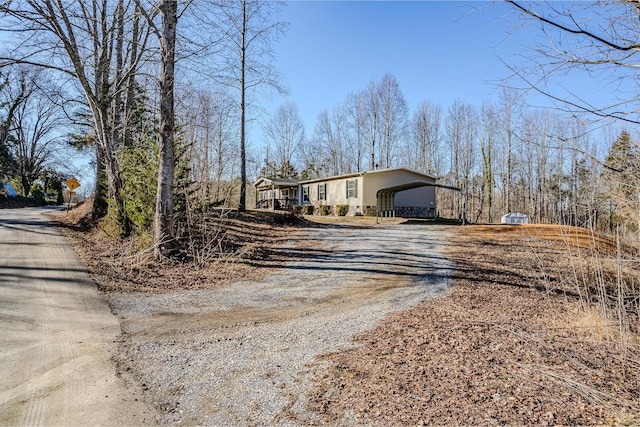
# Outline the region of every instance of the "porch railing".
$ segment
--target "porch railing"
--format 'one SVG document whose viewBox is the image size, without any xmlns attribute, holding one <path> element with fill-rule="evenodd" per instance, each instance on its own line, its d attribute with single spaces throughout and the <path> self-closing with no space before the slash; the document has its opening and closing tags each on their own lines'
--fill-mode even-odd
<svg viewBox="0 0 640 427">
<path fill-rule="evenodd" d="M 282 199 L 270 199 L 258 200 L 256 203 L 256 208 L 259 209 L 282 210 L 289 210 L 299 205 L 297 199 L 284 198 Z M 275 202 L 275 207 L 273 206 Z"/>
</svg>

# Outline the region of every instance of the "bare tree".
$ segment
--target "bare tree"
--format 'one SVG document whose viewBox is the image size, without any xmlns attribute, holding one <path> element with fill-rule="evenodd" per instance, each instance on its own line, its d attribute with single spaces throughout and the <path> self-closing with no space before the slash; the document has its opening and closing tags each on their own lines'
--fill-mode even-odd
<svg viewBox="0 0 640 427">
<path fill-rule="evenodd" d="M 408 106 L 397 80 L 392 74 L 385 74 L 378 85 L 378 89 L 381 120 L 381 130 L 382 138 L 379 157 L 383 168 L 388 168 L 393 166 L 394 162 L 394 150 L 396 150 L 404 138 L 407 129 L 406 125 L 408 118 Z"/>
<path fill-rule="evenodd" d="M 241 177 L 239 209 L 246 210 L 247 156 L 246 126 L 248 121 L 247 112 L 252 100 L 251 96 L 257 88 L 266 86 L 285 93 L 279 82 L 280 78 L 273 65 L 273 44 L 284 31 L 285 24 L 276 19 L 282 3 L 268 0 L 233 0 L 216 3 L 215 19 L 210 24 L 222 35 L 223 55 L 225 59 L 221 71 L 221 79 L 228 85 L 237 89 L 240 120 L 239 144 L 240 148 L 240 173 Z"/>
<path fill-rule="evenodd" d="M 126 49 L 124 37 L 129 34 L 134 13 L 123 1 L 93 0 L 89 2 L 66 3 L 52 0 L 20 0 L 1 3 L 0 10 L 3 24 L 0 31 L 11 34 L 12 45 L 6 45 L 0 55 L 0 67 L 16 64 L 26 64 L 57 71 L 62 78 L 69 79 L 78 86 L 92 115 L 94 134 L 92 138 L 97 144 L 97 160 L 98 176 L 105 170 L 108 183 L 108 192 L 118 216 L 124 216 L 124 200 L 121 193 L 122 184 L 118 162 L 118 148 L 122 140 L 114 136 L 120 119 L 113 109 L 120 110 L 119 99 L 132 73 L 136 72 L 144 53 L 147 33 L 139 28 L 135 31 L 136 40 L 126 40 L 128 45 L 139 47 Z M 95 198 L 104 198 L 103 194 L 97 194 Z M 121 222 L 126 225 L 126 218 L 121 218 Z M 105 214 L 96 210 L 95 215 Z M 97 193 L 102 188 L 97 184 Z M 93 209 L 100 207 L 98 202 Z"/>
<path fill-rule="evenodd" d="M 349 172 L 358 172 L 363 170 L 365 158 L 366 144 L 365 138 L 366 134 L 365 122 L 366 118 L 366 99 L 363 92 L 353 92 L 347 96 L 344 107 L 344 112 L 346 116 L 347 124 L 352 155 L 350 159 L 350 163 Z"/>
<path fill-rule="evenodd" d="M 190 85 L 182 90 L 177 98 L 181 101 L 178 107 L 177 117 L 183 138 L 187 141 L 189 149 L 188 153 L 193 181 L 200 183 L 199 189 L 199 197 L 206 199 L 213 197 L 216 202 L 221 202 L 223 195 L 223 179 L 231 180 L 233 172 L 237 170 L 238 163 L 236 157 L 238 149 L 234 141 L 237 141 L 238 126 L 235 106 L 225 89 L 221 87 L 210 89 L 197 88 Z"/>
<path fill-rule="evenodd" d="M 445 133 L 450 159 L 450 175 L 449 184 L 462 189 L 463 199 L 462 206 L 457 202 L 458 198 L 455 198 L 452 205 L 454 212 L 466 212 L 473 209 L 472 178 L 477 165 L 475 152 L 478 122 L 476 109 L 470 104 L 457 100 L 449 108 L 445 121 Z"/>
<path fill-rule="evenodd" d="M 11 145 L 15 139 L 10 133 L 16 110 L 22 101 L 22 96 L 14 97 L 9 91 L 10 87 L 9 83 L 9 79 L 5 77 L 0 82 L 0 112 L 3 112 L 0 116 L 0 178 L 4 179 L 9 178 L 18 170 L 18 165 L 11 149 Z"/>
<path fill-rule="evenodd" d="M 326 148 L 319 136 L 321 131 L 319 128 L 321 122 L 328 123 L 328 116 L 326 121 L 322 118 L 323 114 L 328 114 L 325 109 L 320 114 L 316 123 L 313 136 L 305 139 L 304 143 L 299 148 L 299 159 L 302 164 L 301 179 L 311 179 L 326 176 L 327 172 L 330 168 L 331 161 L 326 156 Z"/>
<path fill-rule="evenodd" d="M 352 149 L 350 144 L 351 140 L 349 132 L 349 123 L 342 107 L 337 106 L 330 112 L 327 110 L 322 110 L 318 116 L 314 132 L 314 137 L 312 143 L 320 148 L 320 155 L 324 160 L 324 171 L 331 175 L 337 175 L 352 172 L 351 166 L 353 162 L 349 153 Z"/>
<path fill-rule="evenodd" d="M 160 12 L 162 16 L 162 31 L 160 35 L 160 52 L 161 56 L 159 81 L 160 89 L 159 142 L 159 164 L 157 197 L 154 224 L 154 244 L 156 257 L 162 257 L 169 256 L 175 248 L 175 244 L 173 236 L 173 205 L 174 161 L 174 137 L 175 127 L 174 104 L 174 90 L 176 31 L 178 21 L 176 0 L 163 0 L 160 6 Z"/>
<path fill-rule="evenodd" d="M 440 155 L 442 112 L 441 106 L 424 101 L 418 107 L 414 113 L 411 124 L 411 133 L 412 137 L 409 143 L 409 157 L 407 161 L 414 169 L 432 174 L 438 174 L 441 172 L 440 167 Z"/>
<path fill-rule="evenodd" d="M 376 155 L 377 142 L 380 138 L 380 108 L 380 99 L 378 91 L 378 86 L 374 80 L 372 80 L 363 92 L 363 98 L 365 102 L 365 114 L 363 122 L 367 137 L 370 142 L 370 170 L 375 170 L 377 166 Z"/>
<path fill-rule="evenodd" d="M 493 220 L 493 205 L 494 185 L 493 152 L 498 131 L 498 116 L 494 106 L 488 103 L 484 103 L 481 109 L 481 114 L 482 128 L 480 140 L 481 144 L 482 163 L 483 175 L 483 182 L 486 206 L 487 206 L 487 220 L 490 224 Z"/>
<path fill-rule="evenodd" d="M 35 180 L 40 177 L 47 167 L 52 167 L 55 156 L 55 152 L 60 150 L 61 134 L 61 127 L 68 122 L 56 104 L 51 101 L 51 94 L 43 92 L 46 86 L 51 87 L 51 83 L 46 81 L 39 72 L 29 73 L 23 69 L 20 73 L 16 83 L 17 96 L 23 100 L 15 111 L 11 132 L 16 137 L 13 144 L 15 157 L 19 165 L 19 174 L 24 196 L 29 196 L 31 187 Z"/>
<path fill-rule="evenodd" d="M 340 153 L 340 146 L 338 137 L 335 130 L 331 119 L 331 115 L 328 110 L 324 109 L 318 115 L 314 131 L 313 139 L 310 143 L 319 148 L 319 156 L 326 161 L 326 167 L 325 172 L 330 175 L 339 175 L 340 165 L 339 159 Z"/>
<path fill-rule="evenodd" d="M 159 134 L 158 139 L 159 161 L 153 236 L 154 253 L 157 258 L 172 256 L 176 248 L 173 226 L 173 202 L 175 159 L 174 147 L 175 127 L 174 85 L 175 75 L 176 40 L 178 19 L 177 0 L 161 0 L 157 7 L 146 10 L 139 0 L 135 0 L 138 10 L 144 15 L 149 26 L 157 37 L 160 48 L 160 70 L 158 80 L 160 90 L 159 107 Z M 161 28 L 157 27 L 154 20 L 157 11 L 161 18 Z"/>
<path fill-rule="evenodd" d="M 503 88 L 500 95 L 499 124 L 502 130 L 502 145 L 504 172 L 502 173 L 503 181 L 503 203 L 505 213 L 511 212 L 511 204 L 514 161 L 513 153 L 516 142 L 518 131 L 517 126 L 520 107 L 519 96 L 514 89 Z"/>
<path fill-rule="evenodd" d="M 543 37 L 535 37 L 536 45 L 531 47 L 532 54 L 523 66 L 513 67 L 515 72 L 529 87 L 555 101 L 560 108 L 571 113 L 585 112 L 599 119 L 612 119 L 639 124 L 637 84 L 624 93 L 620 84 L 625 81 L 635 81 L 640 48 L 638 22 L 639 6 L 636 1 L 575 2 L 563 3 L 545 2 L 544 4 L 507 0 L 522 17 L 538 24 Z M 560 78 L 574 72 L 579 72 L 582 76 L 591 78 L 596 86 L 601 87 L 604 81 L 611 83 L 620 96 L 611 105 L 594 105 L 588 100 L 586 92 L 578 93 L 549 84 L 554 77 Z"/>
<path fill-rule="evenodd" d="M 298 108 L 296 104 L 292 102 L 284 102 L 276 111 L 272 119 L 265 128 L 265 134 L 273 156 L 278 167 L 282 168 L 286 165 L 294 165 L 294 161 L 298 154 L 299 148 L 304 141 L 305 135 L 304 126 L 300 117 Z"/>
</svg>

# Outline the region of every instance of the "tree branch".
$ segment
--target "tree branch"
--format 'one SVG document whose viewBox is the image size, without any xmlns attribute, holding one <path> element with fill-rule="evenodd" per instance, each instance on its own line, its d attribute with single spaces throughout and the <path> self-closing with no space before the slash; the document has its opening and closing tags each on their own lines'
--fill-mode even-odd
<svg viewBox="0 0 640 427">
<path fill-rule="evenodd" d="M 583 35 L 600 43 L 608 47 L 616 50 L 625 51 L 637 50 L 640 49 L 640 44 L 634 43 L 627 45 L 622 45 L 606 39 L 582 28 L 570 14 L 570 17 L 576 26 L 576 28 L 572 28 L 547 18 L 521 5 L 513 0 L 505 0 L 514 6 L 524 13 L 546 24 L 566 32 L 577 35 Z"/>
</svg>

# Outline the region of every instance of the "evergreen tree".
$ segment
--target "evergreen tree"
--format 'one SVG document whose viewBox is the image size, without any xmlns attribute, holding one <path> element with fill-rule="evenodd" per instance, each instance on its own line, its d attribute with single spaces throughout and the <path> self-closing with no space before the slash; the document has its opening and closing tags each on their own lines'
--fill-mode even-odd
<svg viewBox="0 0 640 427">
<path fill-rule="evenodd" d="M 15 176 L 18 170 L 18 164 L 11 149 L 11 145 L 14 140 L 10 132 L 11 125 L 15 109 L 19 100 L 15 101 L 0 99 L 0 111 L 6 111 L 5 115 L 0 113 L 0 180 L 5 180 Z M 8 79 L 0 74 L 0 94 L 3 90 L 8 84 Z"/>
<path fill-rule="evenodd" d="M 631 137 L 627 131 L 624 130 L 612 146 L 610 151 L 605 160 L 605 165 L 607 169 L 605 172 L 606 177 L 614 181 L 614 185 L 626 196 L 631 196 L 638 193 L 638 187 L 640 183 L 640 147 L 631 141 Z"/>
<path fill-rule="evenodd" d="M 286 161 L 280 167 L 277 173 L 277 177 L 279 178 L 294 179 L 298 179 L 299 175 L 297 169 L 290 162 Z"/>
<path fill-rule="evenodd" d="M 603 174 L 605 186 L 605 199 L 609 201 L 611 219 L 610 226 L 626 225 L 630 231 L 637 231 L 640 217 L 640 148 L 636 142 L 632 141 L 629 132 L 623 131 L 611 148 L 605 160 L 605 170 Z"/>
<path fill-rule="evenodd" d="M 157 185 L 157 171 L 158 167 L 157 152 L 157 147 L 154 136 L 140 140 L 134 145 L 127 147 L 124 152 L 122 158 L 123 196 L 125 203 L 125 212 L 130 221 L 133 232 L 138 236 L 149 235 L 153 223 L 155 206 L 155 189 Z"/>
</svg>

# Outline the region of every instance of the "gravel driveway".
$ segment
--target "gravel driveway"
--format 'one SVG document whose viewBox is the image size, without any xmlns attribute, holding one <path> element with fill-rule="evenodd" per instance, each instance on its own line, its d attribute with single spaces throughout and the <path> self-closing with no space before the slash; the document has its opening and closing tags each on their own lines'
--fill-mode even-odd
<svg viewBox="0 0 640 427">
<path fill-rule="evenodd" d="M 312 382 L 309 364 L 320 354 L 350 347 L 354 336 L 372 328 L 385 314 L 405 309 L 447 291 L 451 266 L 442 255 L 442 245 L 448 240 L 449 230 L 443 227 L 414 223 L 400 224 L 387 223 L 373 227 L 345 226 L 306 229 L 296 234 L 285 249 L 298 255 L 297 259 L 263 280 L 255 282 L 239 282 L 220 289 L 173 292 L 165 294 L 111 294 L 112 308 L 120 318 L 124 334 L 120 355 L 120 368 L 133 374 L 145 389 L 146 401 L 161 411 L 161 423 L 172 425 L 208 424 L 213 425 L 300 424 L 314 419 L 314 415 L 304 409 Z"/>
</svg>

